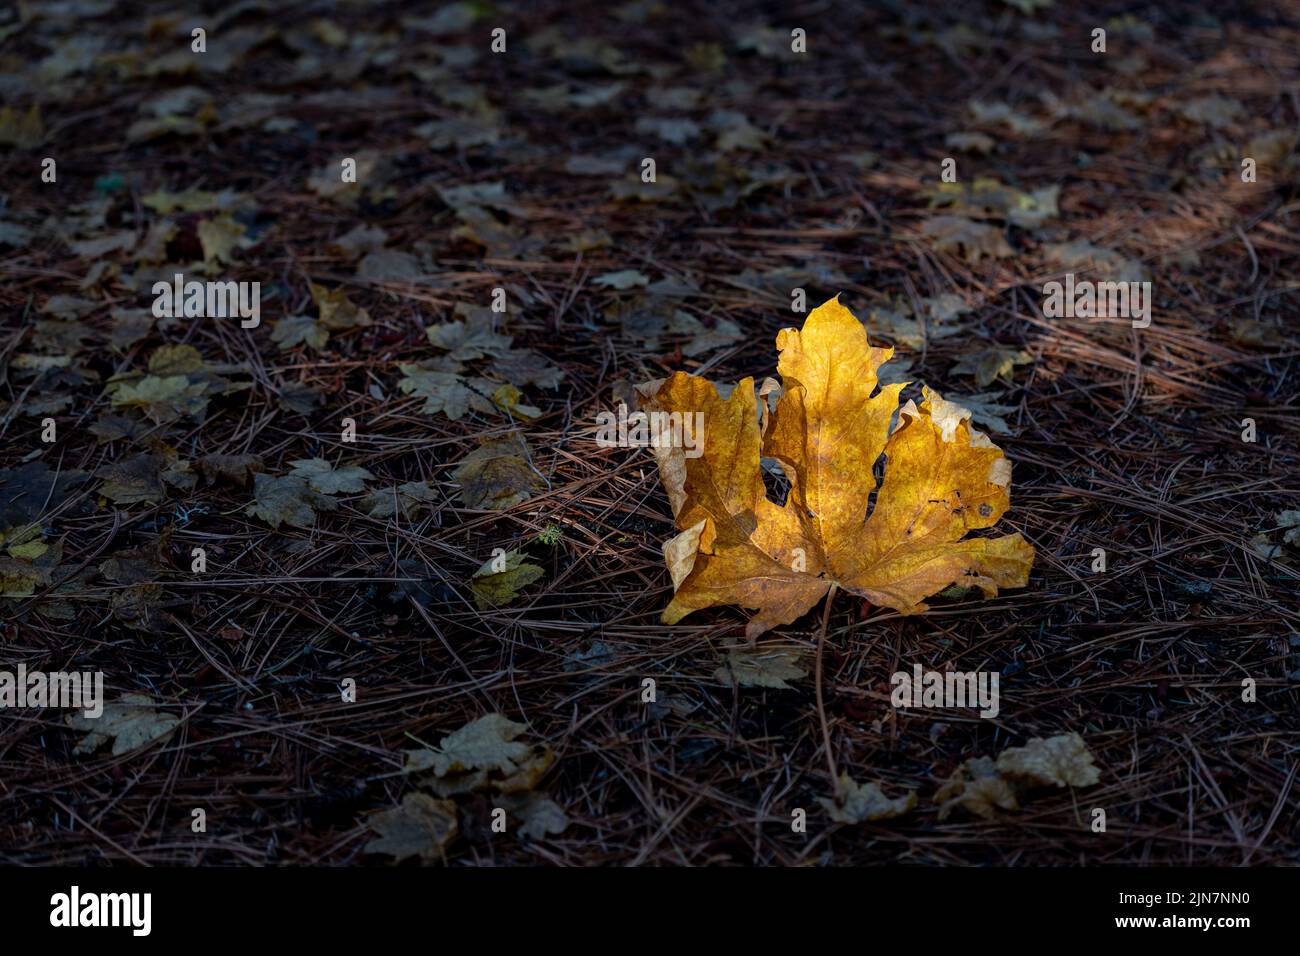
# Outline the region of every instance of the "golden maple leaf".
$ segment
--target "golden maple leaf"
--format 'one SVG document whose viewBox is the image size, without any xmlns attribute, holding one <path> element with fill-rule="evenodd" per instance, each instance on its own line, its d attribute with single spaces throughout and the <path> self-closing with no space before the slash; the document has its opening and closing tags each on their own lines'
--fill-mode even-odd
<svg viewBox="0 0 1300 956">
<path fill-rule="evenodd" d="M 954 583 L 979 587 L 990 598 L 1001 588 L 1026 585 L 1034 550 L 1019 534 L 966 538 L 968 532 L 992 527 L 1009 508 L 1010 464 L 986 435 L 970 427 L 969 412 L 926 389 L 923 403 L 897 406 L 904 383 L 878 387 L 878 368 L 892 357 L 893 349 L 869 347 L 863 324 L 835 298 L 811 312 L 801 329 L 783 329 L 777 336 L 783 392 L 771 417 L 765 397 L 778 386 L 765 381 L 761 421 L 752 378 L 743 379 L 725 401 L 709 381 L 679 371 L 645 397 L 641 407 L 648 412 L 703 413 L 703 435 L 696 458 L 681 447 L 653 447 L 680 533 L 663 546 L 676 594 L 662 616 L 671 625 L 693 611 L 720 605 L 739 605 L 756 611 L 746 630 L 750 638 L 803 616 L 834 586 L 906 614 L 924 611 L 923 599 Z M 783 506 L 767 498 L 759 456 L 776 459 L 792 485 Z M 887 467 L 878 489 L 874 469 L 883 453 Z"/>
</svg>

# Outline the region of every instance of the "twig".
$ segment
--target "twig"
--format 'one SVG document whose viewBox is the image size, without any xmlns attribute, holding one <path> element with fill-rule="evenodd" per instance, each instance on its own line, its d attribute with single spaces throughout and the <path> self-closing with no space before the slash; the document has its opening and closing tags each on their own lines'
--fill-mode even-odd
<svg viewBox="0 0 1300 956">
<path fill-rule="evenodd" d="M 839 778 L 833 752 L 824 705 L 822 687 L 823 679 L 823 654 L 831 607 L 837 590 L 837 584 L 832 582 L 826 598 L 818 639 L 815 664 L 815 686 L 816 702 L 831 781 L 833 786 L 838 787 Z"/>
</svg>

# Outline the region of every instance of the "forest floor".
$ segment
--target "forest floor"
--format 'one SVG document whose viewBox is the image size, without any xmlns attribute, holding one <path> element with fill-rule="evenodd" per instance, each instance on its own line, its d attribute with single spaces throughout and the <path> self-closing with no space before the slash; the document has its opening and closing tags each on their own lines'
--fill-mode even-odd
<svg viewBox="0 0 1300 956">
<path fill-rule="evenodd" d="M 9 8 L 0 32 L 0 670 L 102 672 L 111 709 L 98 724 L 54 708 L 0 708 L 0 863 L 152 864 L 729 864 L 1251 865 L 1300 862 L 1300 472 L 1300 158 L 1300 4 L 1159 3 L 1137 18 L 1106 2 L 1086 18 L 1075 3 L 837 3 L 213 4 L 211 15 L 178 15 L 167 5 L 65 0 Z M 1028 585 L 987 600 L 952 589 L 909 617 L 836 594 L 826 626 L 821 714 L 814 687 L 821 608 L 746 647 L 742 608 L 713 608 L 666 627 L 659 618 L 673 591 L 660 548 L 676 529 L 650 452 L 597 444 L 597 418 L 639 384 L 683 369 L 723 385 L 776 374 L 776 332 L 803 321 L 791 302 L 801 288 L 811 309 L 839 293 L 906 379 L 968 407 L 1015 467 L 1004 532 L 1020 531 L 1038 553 Z M 966 761 L 1075 732 L 1094 756 L 1098 782 L 1023 793 L 1018 808 L 944 807 L 935 795 Z M 891 674 L 913 667 L 999 674 L 1000 713 L 891 707 Z M 1151 320 L 1045 316 L 1043 285 L 1065 274 L 1152 283 Z M 154 284 L 174 277 L 260 283 L 260 320 L 155 315 Z M 839 772 L 917 805 L 887 819 L 845 824 L 827 768 L 822 717 Z M 488 574 L 495 548 L 525 565 L 494 602 Z"/>
</svg>

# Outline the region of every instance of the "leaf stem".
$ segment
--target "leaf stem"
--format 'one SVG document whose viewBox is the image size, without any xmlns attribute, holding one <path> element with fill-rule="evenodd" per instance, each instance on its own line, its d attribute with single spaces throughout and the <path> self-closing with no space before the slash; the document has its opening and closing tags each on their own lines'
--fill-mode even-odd
<svg viewBox="0 0 1300 956">
<path fill-rule="evenodd" d="M 823 740 L 832 786 L 838 790 L 838 774 L 833 752 L 823 698 L 822 684 L 823 670 L 823 654 L 828 628 L 831 607 L 837 590 L 837 584 L 832 582 L 826 598 L 817 645 L 815 665 L 815 689 L 817 710 L 819 716 Z"/>
</svg>

